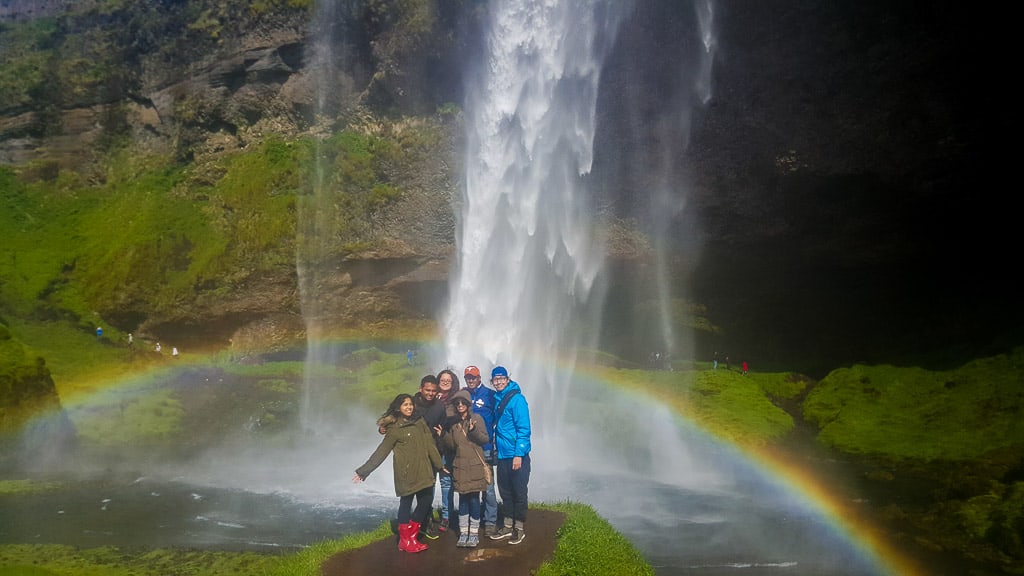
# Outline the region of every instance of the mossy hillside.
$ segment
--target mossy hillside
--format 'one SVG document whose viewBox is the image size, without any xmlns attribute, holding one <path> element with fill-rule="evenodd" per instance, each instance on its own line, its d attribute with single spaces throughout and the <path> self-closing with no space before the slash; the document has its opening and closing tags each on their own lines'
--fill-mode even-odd
<svg viewBox="0 0 1024 576">
<path fill-rule="evenodd" d="M 704 430 L 718 437 L 743 446 L 759 446 L 776 441 L 786 436 L 794 427 L 793 419 L 787 412 L 772 402 L 772 395 L 791 397 L 804 387 L 802 380 L 787 373 L 771 374 L 750 373 L 746 376 L 734 371 L 721 370 L 693 370 L 677 372 L 627 369 L 606 369 L 601 372 L 602 378 L 622 387 L 651 397 L 664 403 L 693 421 Z"/>
<path fill-rule="evenodd" d="M 313 256 L 323 259 L 334 259 L 373 245 L 378 216 L 402 194 L 390 175 L 413 155 L 419 156 L 432 143 L 430 126 L 389 137 L 345 131 L 316 146 L 309 138 L 290 142 L 274 136 L 248 149 L 200 167 L 177 166 L 171 159 L 134 157 L 126 149 L 110 156 L 103 183 L 90 185 L 72 177 L 24 182 L 12 169 L 0 168 L 0 223 L 5 231 L 0 257 L 0 300 L 15 317 L 44 319 L 66 318 L 90 333 L 97 325 L 120 326 L 119 339 L 147 314 L 176 315 L 193 308 L 198 297 L 208 300 L 226 297 L 257 278 L 294 275 L 298 213 L 302 210 L 315 211 L 324 249 Z M 317 162 L 325 162 L 330 177 L 320 182 L 323 190 L 312 190 Z"/>
<path fill-rule="evenodd" d="M 0 101 L 4 108 L 13 109 L 26 108 L 33 104 L 34 97 L 40 94 L 47 74 L 47 68 L 52 52 L 52 39 L 57 27 L 57 21 L 53 18 L 43 18 L 20 24 L 12 23 L 0 23 Z"/>
<path fill-rule="evenodd" d="M 47 321 L 30 321 L 19 320 L 11 322 L 10 329 L 22 342 L 30 343 L 33 350 L 46 361 L 46 365 L 52 376 L 58 393 L 63 400 L 73 400 L 77 397 L 101 391 L 113 383 L 160 362 L 160 358 L 141 349 L 142 343 L 133 352 L 128 349 L 116 331 L 112 329 L 106 330 L 103 337 L 98 339 L 88 325 L 61 320 Z"/>
<path fill-rule="evenodd" d="M 841 451 L 923 461 L 973 459 L 1001 449 L 1024 449 L 1024 391 L 1019 384 L 1024 381 L 1024 348 L 1018 348 L 1009 353 L 976 360 L 952 370 L 930 371 L 915 367 L 871 366 L 858 365 L 833 371 L 809 393 L 803 404 L 804 417 L 821 427 L 819 440 Z"/>
<path fill-rule="evenodd" d="M 300 180 L 302 152 L 280 140 L 270 139 L 250 151 L 224 157 L 210 169 L 221 175 L 210 183 L 194 177 L 196 173 L 168 163 L 158 169 L 111 169 L 106 184 L 96 193 L 102 199 L 81 218 L 82 253 L 74 270 L 75 287 L 92 308 L 108 314 L 127 306 L 166 314 L 193 303 L 198 292 L 228 293 L 254 274 L 271 274 L 294 264 L 295 200 Z M 126 152 L 125 165 L 133 165 Z"/>
<path fill-rule="evenodd" d="M 950 370 L 930 371 L 915 367 L 869 366 L 858 365 L 833 371 L 810 392 L 802 405 L 806 419 L 821 426 L 819 441 L 838 450 L 859 455 L 870 465 L 867 479 L 879 487 L 883 494 L 903 494 L 886 507 L 886 515 L 913 528 L 919 539 L 938 549 L 952 550 L 1011 574 L 1024 574 L 1024 483 L 1019 478 L 1024 465 L 1024 421 L 1021 417 L 1024 349 L 1018 348 L 1009 353 L 976 360 Z"/>
</svg>

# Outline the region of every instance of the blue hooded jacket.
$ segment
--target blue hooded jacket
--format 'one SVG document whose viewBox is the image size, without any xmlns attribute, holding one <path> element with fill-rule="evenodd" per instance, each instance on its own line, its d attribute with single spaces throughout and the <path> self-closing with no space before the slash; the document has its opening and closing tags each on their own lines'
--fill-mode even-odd
<svg viewBox="0 0 1024 576">
<path fill-rule="evenodd" d="M 522 457 L 528 455 L 531 450 L 531 429 L 529 409 L 528 404 L 517 382 L 511 380 L 502 392 L 494 392 L 495 408 L 504 397 L 514 391 L 520 392 L 510 399 L 500 417 L 495 423 L 494 441 L 498 459 L 509 459 L 517 456 Z"/>
</svg>

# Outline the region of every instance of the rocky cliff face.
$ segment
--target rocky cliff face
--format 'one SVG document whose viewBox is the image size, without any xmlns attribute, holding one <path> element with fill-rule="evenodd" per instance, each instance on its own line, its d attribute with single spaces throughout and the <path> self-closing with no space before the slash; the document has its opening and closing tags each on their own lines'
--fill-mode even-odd
<svg viewBox="0 0 1024 576">
<path fill-rule="evenodd" d="M 727 348 L 760 364 L 818 356 L 825 366 L 960 345 L 965 354 L 1024 323 L 1010 289 L 976 281 L 968 269 L 998 269 L 1014 244 L 997 187 L 978 187 L 977 181 L 1006 155 L 989 133 L 999 114 L 963 82 L 985 51 L 981 30 L 960 18 L 950 3 L 870 2 L 837 5 L 795 0 L 714 2 L 716 53 L 710 102 L 700 103 L 689 88 L 687 70 L 699 45 L 690 8 L 668 0 L 639 1 L 604 72 L 593 182 L 611 214 L 636 218 L 641 230 L 650 223 L 649 191 L 670 182 L 674 200 L 685 207 L 670 226 L 676 293 L 705 304 L 722 333 L 697 343 L 700 355 Z M 107 137 L 126 134 L 139 148 L 172 153 L 187 161 L 244 147 L 268 132 L 292 134 L 331 127 L 317 125 L 312 18 L 308 11 L 296 10 L 218 20 L 215 40 L 174 2 L 167 2 L 167 17 L 151 23 L 140 16 L 95 15 L 61 21 L 68 34 L 111 18 L 131 39 L 119 57 L 126 73 L 110 75 L 104 84 L 65 84 L 69 94 L 0 103 L 0 163 L 81 169 Z M 344 33 L 335 37 L 340 71 L 328 92 L 330 110 L 339 116 L 430 112 L 445 102 L 459 102 L 460 71 L 473 50 L 479 6 L 429 2 L 432 27 L 401 34 L 410 21 L 361 12 L 351 2 L 352 11 L 335 15 Z M 457 182 L 455 125 L 450 139 L 426 173 L 409 172 L 427 193 L 406 202 L 390 218 L 393 248 L 344 265 L 329 282 L 339 288 L 336 311 L 342 318 L 427 318 L 442 297 L 454 226 L 450 208 Z M 220 316 L 229 331 L 282 309 L 297 312 L 292 278 L 280 278 L 280 301 L 254 298 L 210 305 L 199 317 Z M 181 318 L 152 319 L 151 330 L 164 331 L 188 324 Z M 8 15 L 29 16 L 25 3 L 4 2 Z"/>
<path fill-rule="evenodd" d="M 665 38 L 681 37 L 688 25 L 685 12 L 664 3 L 639 3 L 635 20 L 622 33 L 620 49 L 606 71 L 605 123 L 595 163 L 594 180 L 611 188 L 622 209 L 643 216 L 648 208 L 627 190 L 655 189 L 666 172 L 686 207 L 672 225 L 678 282 L 726 331 L 703 343 L 702 355 L 725 349 L 759 363 L 790 364 L 818 356 L 822 368 L 858 361 L 891 361 L 931 350 L 952 364 L 1003 338 L 1019 339 L 1024 316 L 1006 284 L 981 281 L 970 270 L 1001 268 L 1011 256 L 1013 227 L 997 188 L 980 184 L 1009 162 L 996 134 L 1003 109 L 998 91 L 978 90 L 970 79 L 1004 36 L 972 25 L 952 3 L 884 2 L 828 3 L 779 0 L 758 2 L 714 1 L 716 53 L 711 101 L 701 106 L 680 80 L 687 56 Z M 689 125 L 693 129 L 673 139 L 658 127 Z M 680 117 L 680 106 L 695 104 L 691 118 Z"/>
<path fill-rule="evenodd" d="M 43 31 L 35 45 L 16 44 L 17 38 L 0 38 L 44 71 L 36 78 L 0 83 L 11 96 L 0 103 L 0 163 L 17 167 L 25 178 L 54 179 L 60 171 L 77 171 L 92 179 L 103 180 L 95 162 L 111 142 L 127 140 L 138 154 L 173 155 L 199 173 L 224 156 L 258 144 L 271 134 L 290 138 L 326 134 L 354 123 L 363 132 L 415 130 L 423 121 L 401 119 L 404 114 L 436 110 L 440 102 L 450 101 L 454 82 L 440 88 L 426 83 L 420 70 L 432 70 L 451 55 L 443 40 L 427 51 L 411 40 L 393 40 L 404 33 L 445 36 L 445 10 L 439 7 L 421 22 L 397 7 L 351 3 L 323 15 L 301 2 L 278 2 L 273 12 L 255 14 L 246 2 L 201 3 L 207 10 L 198 16 L 180 3 L 167 2 L 154 14 L 149 2 L 127 3 L 111 12 L 96 8 L 103 3 L 37 5 L 7 4 L 7 20 L 56 19 L 56 31 Z M 335 325 L 385 330 L 397 323 L 418 323 L 432 316 L 442 297 L 453 240 L 454 141 L 458 122 L 432 119 L 432 130 L 442 135 L 431 157 L 418 156 L 388 170 L 404 192 L 374 224 L 373 248 L 349 254 L 318 281 L 326 298 L 319 308 Z M 251 278 L 229 294 L 198 293 L 189 306 L 156 314 L 147 303 L 130 300 L 130 290 L 103 315 L 114 325 L 143 337 L 176 338 L 260 347 L 290 344 L 304 332 L 296 273 L 293 268 Z M 31 60 L 43 40 L 51 49 L 43 63 Z M 64 69 L 73 61 L 89 73 Z M 95 60 L 79 63 L 77 50 Z M 432 3 L 410 4 L 410 12 Z"/>
</svg>

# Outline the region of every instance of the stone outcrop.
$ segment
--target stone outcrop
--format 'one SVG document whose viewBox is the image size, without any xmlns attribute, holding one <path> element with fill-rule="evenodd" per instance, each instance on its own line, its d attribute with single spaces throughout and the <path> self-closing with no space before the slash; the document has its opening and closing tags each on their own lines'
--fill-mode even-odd
<svg viewBox="0 0 1024 576">
<path fill-rule="evenodd" d="M 11 463 L 46 464 L 59 460 L 64 450 L 75 443 L 74 429 L 62 407 L 54 382 L 43 359 L 28 349 L 11 335 L 6 325 L 0 324 L 0 465 Z"/>
<path fill-rule="evenodd" d="M 614 217 L 634 218 L 640 231 L 650 230 L 648 192 L 670 183 L 672 203 L 683 207 L 668 228 L 674 258 L 672 282 L 689 290 L 688 297 L 706 304 L 730 341 L 707 344 L 756 351 L 763 359 L 793 360 L 813 348 L 825 365 L 872 358 L 929 340 L 941 345 L 1003 331 L 1024 322 L 1008 286 L 980 287 L 965 274 L 947 275 L 947 259 L 996 270 L 1012 242 L 1010 211 L 999 209 L 998 187 L 974 185 L 977 176 L 1004 162 L 1007 153 L 988 132 L 998 126 L 998 106 L 977 105 L 962 82 L 985 57 L 986 39 L 942 4 L 930 11 L 911 1 L 830 4 L 785 0 L 755 3 L 733 0 L 715 1 L 715 58 L 710 102 L 700 103 L 684 80 L 697 48 L 692 13 L 671 0 L 639 2 L 603 72 L 593 174 L 587 176 Z M 178 37 L 175 51 L 132 51 L 125 83 L 69 99 L 57 107 L 0 106 L 0 164 L 51 164 L 48 172 L 85 163 L 111 130 L 126 130 L 138 148 L 174 153 L 184 160 L 244 147 L 262 134 L 331 130 L 314 116 L 321 95 L 336 118 L 430 110 L 446 102 L 460 102 L 461 65 L 475 39 L 450 39 L 477 31 L 479 10 L 441 15 L 418 49 L 384 43 L 402 38 L 376 20 L 348 12 L 339 16 L 333 76 L 316 69 L 309 14 L 256 18 L 243 29 L 224 28 L 215 42 L 194 35 Z M 345 319 L 379 313 L 416 318 L 444 287 L 439 272 L 453 245 L 452 191 L 458 189 L 453 140 L 426 174 L 407 174 L 424 184 L 386 215 L 382 235 L 395 237 L 388 250 L 352 258 L 328 282 L 342 290 L 330 307 Z M 52 15 L 63 3 L 8 0 L 0 4 L 8 17 L 29 18 L 31 9 Z M 223 318 L 248 318 L 267 312 L 262 307 L 222 301 Z M 949 309 L 971 319 L 969 337 L 959 323 L 934 316 Z M 189 320 L 164 318 L 150 324 L 156 332 Z M 887 328 L 894 324 L 916 327 L 904 337 Z M 295 298 L 278 303 L 296 313 Z M 316 88 L 323 78 L 331 78 L 326 90 Z"/>
</svg>

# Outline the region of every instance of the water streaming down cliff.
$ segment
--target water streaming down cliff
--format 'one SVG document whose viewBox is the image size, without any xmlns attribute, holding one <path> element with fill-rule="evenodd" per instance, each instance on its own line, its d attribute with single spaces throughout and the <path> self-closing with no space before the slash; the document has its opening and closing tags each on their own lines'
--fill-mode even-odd
<svg viewBox="0 0 1024 576">
<path fill-rule="evenodd" d="M 335 192 L 330 185 L 329 166 L 322 156 L 322 140 L 330 133 L 325 131 L 317 137 L 312 169 L 313 178 L 311 192 L 300 199 L 299 208 L 296 268 L 307 341 L 302 398 L 300 410 L 301 428 L 308 433 L 317 433 L 336 419 L 324 412 L 328 404 L 322 401 L 323 393 L 331 384 L 323 379 L 323 367 L 333 365 L 335 352 L 322 340 L 326 333 L 324 303 L 324 284 L 329 273 L 330 248 L 334 237 L 332 226 L 336 221 L 333 208 Z M 313 58 L 311 69 L 315 80 L 316 96 L 316 119 L 322 123 L 331 109 L 330 97 L 340 69 L 334 47 L 338 45 L 339 6 L 337 0 L 323 0 L 318 2 L 314 25 Z"/>
<path fill-rule="evenodd" d="M 673 356 L 685 358 L 695 357 L 689 339 L 679 342 L 675 323 L 683 311 L 675 304 L 680 298 L 673 288 L 669 271 L 673 265 L 670 254 L 672 250 L 671 234 L 685 208 L 685 180 L 679 177 L 675 164 L 688 146 L 692 127 L 694 111 L 709 102 L 712 96 L 711 72 L 717 44 L 714 32 L 714 6 L 711 0 L 695 0 L 694 9 L 699 43 L 691 60 L 684 61 L 676 72 L 676 84 L 674 101 L 662 111 L 662 118 L 657 127 L 665 133 L 656 136 L 656 140 L 665 143 L 654 161 L 656 186 L 652 189 L 648 206 L 649 233 L 655 261 L 654 280 L 658 298 L 659 344 L 657 350 L 668 354 L 667 364 Z"/>
<path fill-rule="evenodd" d="M 450 306 L 444 322 L 446 359 L 454 365 L 507 363 L 513 377 L 530 383 L 532 395 L 547 402 L 558 402 L 556 360 L 572 362 L 585 336 L 577 329 L 589 298 L 598 297 L 603 254 L 594 234 L 593 208 L 580 178 L 591 170 L 597 94 L 602 61 L 613 45 L 619 23 L 629 13 L 631 2 L 548 2 L 510 0 L 492 3 L 485 60 L 468 77 L 466 96 L 467 144 L 465 155 L 465 193 L 457 230 L 458 259 L 452 274 Z"/>
</svg>

